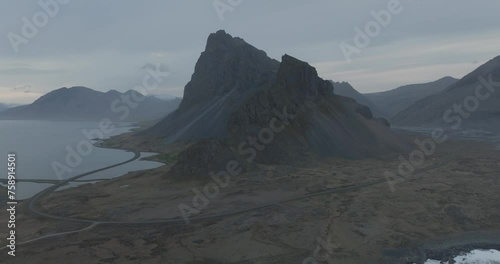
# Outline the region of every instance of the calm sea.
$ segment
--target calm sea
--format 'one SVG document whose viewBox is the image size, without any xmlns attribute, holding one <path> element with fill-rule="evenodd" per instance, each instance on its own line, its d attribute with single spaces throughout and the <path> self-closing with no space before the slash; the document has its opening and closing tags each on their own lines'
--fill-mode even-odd
<svg viewBox="0 0 500 264">
<path fill-rule="evenodd" d="M 71 149 L 77 151 L 78 144 L 83 141 L 89 141 L 84 132 L 99 129 L 99 122 L 67 122 L 45 121 L 8 121 L 0 120 L 0 158 L 5 160 L 0 162 L 0 178 L 4 180 L 7 176 L 7 153 L 16 153 L 17 159 L 17 179 L 44 179 L 55 180 L 59 179 L 53 167 L 56 163 L 71 168 L 71 172 L 64 172 L 60 177 L 65 179 L 83 173 L 118 163 L 133 157 L 133 153 L 120 150 L 105 149 L 94 147 L 90 149 L 81 148 L 83 154 L 91 153 L 86 156 L 78 155 L 82 158 L 80 162 L 70 164 L 74 159 L 68 163 L 66 159 Z M 104 179 L 122 176 L 128 172 L 159 167 L 161 163 L 140 160 L 136 161 L 89 176 L 84 179 Z M 52 184 L 18 182 L 17 187 L 16 199 L 27 199 Z M 110 133 L 103 134 L 105 138 L 130 131 L 134 125 L 130 123 L 114 123 L 116 128 Z M 152 153 L 142 153 L 142 158 Z"/>
</svg>

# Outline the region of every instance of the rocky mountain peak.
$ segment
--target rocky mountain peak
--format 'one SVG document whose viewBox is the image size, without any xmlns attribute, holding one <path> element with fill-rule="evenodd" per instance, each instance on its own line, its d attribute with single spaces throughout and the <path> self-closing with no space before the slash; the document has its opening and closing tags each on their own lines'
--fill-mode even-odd
<svg viewBox="0 0 500 264">
<path fill-rule="evenodd" d="M 195 71 L 190 81 L 186 86 L 184 92 L 183 100 L 179 109 L 181 111 L 190 109 L 198 105 L 206 103 L 217 97 L 222 97 L 234 90 L 238 90 L 244 93 L 249 92 L 266 82 L 271 78 L 272 72 L 276 71 L 280 63 L 268 57 L 264 51 L 258 49 L 247 43 L 243 39 L 233 37 L 222 30 L 217 32 L 209 35 L 207 42 L 206 49 L 201 55 L 195 66 Z"/>
<path fill-rule="evenodd" d="M 229 50 L 238 46 L 242 46 L 249 45 L 242 39 L 237 37 L 233 37 L 229 34 L 227 33 L 223 30 L 220 30 L 215 33 L 210 34 L 207 41 L 205 51 L 208 52 L 226 52 Z"/>
<path fill-rule="evenodd" d="M 374 120 L 368 107 L 358 105 L 355 100 L 333 95 L 333 83 L 320 78 L 316 69 L 307 63 L 288 55 L 283 55 L 281 63 L 268 57 L 265 52 L 256 48 L 239 38 L 234 38 L 222 30 L 209 35 L 205 51 L 200 56 L 190 82 L 185 87 L 183 100 L 179 109 L 144 133 L 154 135 L 167 144 L 177 142 L 193 143 L 205 141 L 180 155 L 179 164 L 171 174 L 207 176 L 195 167 L 202 165 L 216 163 L 221 155 L 212 156 L 211 152 L 229 153 L 235 149 L 250 136 L 255 136 L 273 120 L 289 124 L 263 153 L 259 154 L 258 162 L 264 162 L 303 159 L 300 153 L 312 153 L 316 155 L 329 156 L 336 155 L 344 157 L 359 158 L 405 148 L 405 144 L 395 137 L 387 127 Z M 215 140 L 220 143 L 206 143 L 205 140 Z M 290 115 L 296 117 L 293 121 L 286 118 Z"/>
<path fill-rule="evenodd" d="M 282 61 L 278 73 L 277 81 L 278 83 L 278 87 L 287 89 L 287 93 L 290 93 L 292 97 L 301 101 L 305 99 L 315 101 L 329 95 L 333 95 L 333 85 L 329 82 L 322 79 L 318 76 L 316 69 L 307 63 L 285 54 L 282 58 Z"/>
</svg>

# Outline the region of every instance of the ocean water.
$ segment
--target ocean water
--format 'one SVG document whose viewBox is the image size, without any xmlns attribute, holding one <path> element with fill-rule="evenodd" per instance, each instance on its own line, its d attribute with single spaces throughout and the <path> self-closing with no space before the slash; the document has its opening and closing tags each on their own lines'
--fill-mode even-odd
<svg viewBox="0 0 500 264">
<path fill-rule="evenodd" d="M 98 131 L 99 122 L 67 122 L 45 121 L 8 121 L 0 120 L 0 158 L 5 160 L 0 162 L 0 175 L 0 179 L 7 179 L 7 153 L 16 153 L 16 179 L 46 179 L 51 180 L 66 179 L 90 171 L 125 161 L 134 156 L 132 153 L 121 150 L 107 149 L 92 147 L 91 149 L 79 148 L 85 152 L 79 152 L 87 155 L 77 155 L 82 159 L 78 162 L 72 163 L 76 159 L 66 161 L 73 149 L 78 154 L 78 144 L 85 141 L 89 142 L 88 136 L 93 140 L 97 134 L 89 136 L 89 132 Z M 88 178 L 99 179 L 107 179 L 116 177 L 126 174 L 127 172 L 154 168 L 161 166 L 161 163 L 141 160 L 137 160 L 130 163 L 101 172 L 96 175 L 89 175 Z M 16 199 L 23 200 L 52 185 L 47 183 L 40 183 L 18 182 L 16 190 Z M 103 139 L 130 131 L 134 125 L 130 123 L 114 123 L 115 129 L 109 133 L 101 133 Z M 66 171 L 58 176 L 54 168 L 54 164 L 60 164 L 69 168 L 70 172 Z M 152 153 L 143 153 L 143 157 Z"/>
<path fill-rule="evenodd" d="M 460 255 L 454 258 L 455 264 L 500 264 L 500 251 L 494 250 L 483 250 L 477 249 L 465 254 Z M 427 264 L 448 264 L 448 262 L 444 263 L 436 260 L 429 260 L 424 263 Z"/>
</svg>

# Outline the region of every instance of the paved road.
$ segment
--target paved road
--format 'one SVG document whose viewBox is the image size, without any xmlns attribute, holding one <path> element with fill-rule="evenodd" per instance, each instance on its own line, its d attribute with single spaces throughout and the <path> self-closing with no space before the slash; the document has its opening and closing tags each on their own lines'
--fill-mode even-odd
<svg viewBox="0 0 500 264">
<path fill-rule="evenodd" d="M 73 177 L 60 181 L 52 186 L 40 192 L 34 196 L 29 200 L 29 208 L 31 212 L 39 216 L 42 216 L 48 218 L 59 220 L 76 222 L 93 223 L 97 223 L 96 221 L 86 220 L 81 220 L 59 216 L 43 212 L 38 206 L 38 202 L 44 197 L 45 197 L 59 188 L 67 184 L 67 183 L 76 181 L 79 179 L 92 174 L 112 168 L 120 166 L 131 162 L 137 160 L 141 156 L 140 152 L 134 151 L 128 151 L 134 153 L 133 157 L 125 161 L 112 165 L 102 168 L 87 172 Z"/>
<path fill-rule="evenodd" d="M 87 231 L 101 224 L 112 225 L 140 225 L 163 224 L 185 224 L 185 220 L 179 217 L 175 218 L 146 221 L 130 222 L 95 220 L 77 218 L 65 217 L 43 212 L 38 208 L 37 203 L 40 199 L 46 196 L 68 182 L 74 181 L 91 174 L 128 163 L 133 161 L 140 157 L 140 153 L 134 151 L 134 157 L 126 161 L 110 166 L 82 174 L 63 181 L 41 192 L 32 198 L 29 205 L 29 209 L 36 215 L 52 219 L 82 223 L 89 223 L 88 227 L 79 230 L 57 233 L 22 242 L 18 244 L 25 244 L 49 238 L 71 234 Z M 368 182 L 337 187 L 322 191 L 311 193 L 288 199 L 263 204 L 243 209 L 203 216 L 190 218 L 190 222 L 218 219 L 264 208 L 274 206 L 279 206 L 284 203 L 320 196 L 350 192 L 377 185 L 386 183 L 386 179 L 379 179 Z M 454 159 L 455 153 L 448 159 L 428 167 L 414 171 L 413 176 L 444 166 Z"/>
</svg>

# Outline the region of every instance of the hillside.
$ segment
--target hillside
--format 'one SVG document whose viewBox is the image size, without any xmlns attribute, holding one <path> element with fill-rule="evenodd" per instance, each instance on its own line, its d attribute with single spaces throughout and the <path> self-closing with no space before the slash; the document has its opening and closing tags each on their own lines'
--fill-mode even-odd
<svg viewBox="0 0 500 264">
<path fill-rule="evenodd" d="M 166 101 L 150 96 L 144 97 L 131 90 L 124 93 L 112 90 L 105 93 L 84 87 L 73 87 L 71 88 L 61 88 L 48 93 L 41 97 L 31 104 L 16 107 L 0 112 L 0 119 L 19 120 L 40 120 L 91 121 L 98 121 L 104 118 L 108 118 L 115 121 L 142 121 L 158 119 L 163 117 L 177 108 L 180 102 L 180 98 L 170 101 Z"/>
<path fill-rule="evenodd" d="M 281 63 L 269 58 L 266 53 L 257 49 L 238 38 L 234 38 L 222 30 L 209 36 L 206 48 L 197 63 L 191 80 L 186 86 L 182 103 L 176 111 L 150 129 L 140 134 L 150 139 L 155 137 L 165 143 L 183 142 L 195 144 L 183 152 L 167 177 L 188 177 L 207 176 L 207 171 L 216 169 L 216 164 L 223 164 L 225 159 L 244 160 L 248 162 L 255 160 L 263 163 L 288 162 L 305 158 L 304 155 L 323 156 L 336 156 L 353 159 L 365 158 L 408 150 L 409 145 L 391 132 L 386 121 L 374 118 L 369 108 L 350 98 L 334 95 L 334 87 L 331 82 L 320 78 L 315 68 L 306 63 L 288 55 L 283 55 Z M 282 127 L 257 155 L 249 157 L 246 147 L 253 143 L 247 141 L 252 138 L 264 141 L 262 133 L 276 126 Z"/>
<path fill-rule="evenodd" d="M 367 96 L 360 93 L 349 83 L 347 82 L 332 82 L 335 88 L 335 94 L 337 94 L 345 97 L 349 97 L 355 100 L 359 103 L 361 104 L 369 107 L 374 115 L 378 117 L 386 117 L 386 113 L 380 109 L 380 107 L 372 102 L 371 100 L 367 98 Z"/>
<path fill-rule="evenodd" d="M 279 66 L 279 62 L 268 57 L 266 53 L 248 44 L 243 39 L 231 37 L 222 30 L 209 36 L 205 50 L 201 55 L 196 65 L 191 81 L 185 86 L 183 99 L 178 109 L 166 118 L 153 127 L 149 132 L 162 135 L 170 142 L 181 140 L 194 140 L 210 138 L 224 138 L 227 124 L 231 114 L 247 99 L 257 92 L 267 87 L 272 80 L 276 78 L 276 73 Z"/>
<path fill-rule="evenodd" d="M 457 129 L 483 129 L 495 132 L 500 131 L 500 93 L 497 91 L 499 87 L 498 82 L 500 79 L 500 55 L 486 63 L 440 93 L 428 97 L 420 100 L 398 114 L 391 121 L 400 126 L 443 127 Z"/>
<path fill-rule="evenodd" d="M 445 77 L 434 82 L 418 84 L 407 85 L 391 90 L 383 92 L 364 94 L 370 101 L 381 108 L 387 115 L 387 119 L 392 117 L 416 102 L 424 98 L 441 92 L 448 87 L 458 81 L 458 80 L 452 77 Z"/>
</svg>

